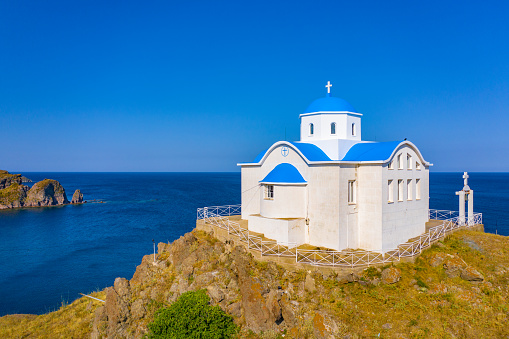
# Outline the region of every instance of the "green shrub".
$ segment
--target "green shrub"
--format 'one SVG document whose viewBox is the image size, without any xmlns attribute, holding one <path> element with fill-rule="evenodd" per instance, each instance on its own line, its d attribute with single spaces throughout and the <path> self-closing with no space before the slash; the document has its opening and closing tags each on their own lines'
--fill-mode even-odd
<svg viewBox="0 0 509 339">
<path fill-rule="evenodd" d="M 417 285 L 420 287 L 424 288 L 429 289 L 429 287 L 420 277 L 416 277 Z"/>
<path fill-rule="evenodd" d="M 230 338 L 234 336 L 237 330 L 232 317 L 228 315 L 218 306 L 210 306 L 208 297 L 204 290 L 188 292 L 181 295 L 177 301 L 167 308 L 162 308 L 157 311 L 153 322 L 147 325 L 150 332 L 147 337 L 151 339 L 168 338 L 174 339 L 187 338 L 198 338 L 202 339 L 215 338 Z"/>
</svg>

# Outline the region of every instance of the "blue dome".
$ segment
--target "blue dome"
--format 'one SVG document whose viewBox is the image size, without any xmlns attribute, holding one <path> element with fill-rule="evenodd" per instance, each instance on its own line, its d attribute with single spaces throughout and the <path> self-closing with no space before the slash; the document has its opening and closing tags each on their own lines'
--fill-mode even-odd
<svg viewBox="0 0 509 339">
<path fill-rule="evenodd" d="M 341 111 L 356 112 L 352 105 L 345 100 L 340 98 L 327 96 L 329 97 L 321 98 L 317 99 L 310 104 L 307 108 L 304 113 L 309 113 L 325 111 Z"/>
</svg>

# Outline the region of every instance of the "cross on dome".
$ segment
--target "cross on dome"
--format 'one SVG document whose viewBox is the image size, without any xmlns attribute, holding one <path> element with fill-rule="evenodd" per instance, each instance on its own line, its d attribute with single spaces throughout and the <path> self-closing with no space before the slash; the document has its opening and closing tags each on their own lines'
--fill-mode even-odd
<svg viewBox="0 0 509 339">
<path fill-rule="evenodd" d="M 330 87 L 332 87 L 332 85 L 329 80 L 326 86 L 325 86 L 327 89 L 327 94 L 330 95 Z"/>
</svg>

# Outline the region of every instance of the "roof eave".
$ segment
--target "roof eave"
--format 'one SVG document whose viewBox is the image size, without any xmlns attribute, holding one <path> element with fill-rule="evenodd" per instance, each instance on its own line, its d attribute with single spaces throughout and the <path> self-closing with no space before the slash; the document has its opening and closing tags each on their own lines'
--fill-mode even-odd
<svg viewBox="0 0 509 339">
<path fill-rule="evenodd" d="M 358 116 L 363 116 L 363 114 L 355 112 L 347 111 L 318 111 L 316 112 L 310 112 L 304 113 L 299 115 L 299 119 L 300 118 L 304 116 L 308 116 L 320 114 L 348 114 Z"/>
<path fill-rule="evenodd" d="M 301 182 L 297 183 L 289 182 L 277 182 L 263 181 L 259 181 L 260 184 L 273 185 L 282 185 L 286 186 L 297 185 L 302 186 L 307 185 L 307 182 Z"/>
</svg>

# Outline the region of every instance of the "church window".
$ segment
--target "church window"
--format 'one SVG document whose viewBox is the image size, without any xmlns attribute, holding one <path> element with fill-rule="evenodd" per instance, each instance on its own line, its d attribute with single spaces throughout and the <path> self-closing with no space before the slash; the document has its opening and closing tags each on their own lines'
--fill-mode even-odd
<svg viewBox="0 0 509 339">
<path fill-rule="evenodd" d="M 274 199 L 274 186 L 272 185 L 265 185 L 265 199 L 270 199 L 270 200 Z"/>
<path fill-rule="evenodd" d="M 408 179 L 407 182 L 407 200 L 409 200 L 409 201 L 413 199 L 412 181 L 411 179 Z"/>
<path fill-rule="evenodd" d="M 356 136 L 356 128 L 355 123 L 352 123 L 352 136 Z"/>
<path fill-rule="evenodd" d="M 388 165 L 388 169 L 392 169 L 390 170 L 394 169 L 394 162 L 391 160 Z"/>
<path fill-rule="evenodd" d="M 334 122 L 332 123 L 331 124 L 331 134 L 334 135 L 336 134 L 336 123 Z"/>
<path fill-rule="evenodd" d="M 356 197 L 355 184 L 355 180 L 351 181 L 348 181 L 348 203 L 351 204 L 355 204 L 356 202 Z"/>
<path fill-rule="evenodd" d="M 309 134 L 312 135 L 314 134 L 314 125 L 312 122 L 309 126 Z"/>
<path fill-rule="evenodd" d="M 410 170 L 412 169 L 412 159 L 411 155 L 407 154 L 407 169 Z"/>
<path fill-rule="evenodd" d="M 416 164 L 416 170 L 421 170 L 421 165 L 419 161 L 417 161 Z"/>
<path fill-rule="evenodd" d="M 403 180 L 399 179 L 401 180 L 398 180 L 398 201 L 403 201 Z"/>
<path fill-rule="evenodd" d="M 403 165 L 401 157 L 402 157 L 402 154 L 400 154 L 397 156 L 398 168 L 399 169 L 403 169 Z"/>
<path fill-rule="evenodd" d="M 389 180 L 388 183 L 388 202 L 390 203 L 394 202 L 394 187 L 393 180 Z"/>
<path fill-rule="evenodd" d="M 421 198 L 421 181 L 420 179 L 416 179 L 416 200 L 420 200 Z"/>
</svg>

